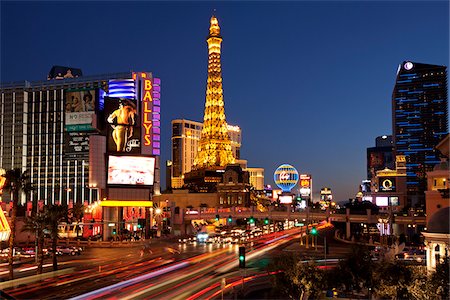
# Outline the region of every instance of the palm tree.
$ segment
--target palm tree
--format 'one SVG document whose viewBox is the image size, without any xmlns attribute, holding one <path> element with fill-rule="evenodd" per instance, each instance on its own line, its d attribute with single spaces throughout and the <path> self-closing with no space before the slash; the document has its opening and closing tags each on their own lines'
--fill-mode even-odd
<svg viewBox="0 0 450 300">
<path fill-rule="evenodd" d="M 14 168 L 6 171 L 4 175 L 1 175 L 6 178 L 4 189 L 11 193 L 11 202 L 13 206 L 11 216 L 11 233 L 9 243 L 8 263 L 9 265 L 9 276 L 10 280 L 14 279 L 13 268 L 13 252 L 15 241 L 16 218 L 18 202 L 19 202 L 19 196 L 23 191 L 26 195 L 33 189 L 30 182 L 30 178 L 27 171 L 22 172 L 20 168 Z"/>
<path fill-rule="evenodd" d="M 58 227 L 59 223 L 67 219 L 68 211 L 67 206 L 63 205 L 57 205 L 51 204 L 44 208 L 45 227 L 48 231 L 50 235 L 52 244 L 52 252 L 53 270 L 55 271 L 58 269 L 57 264 L 57 258 L 56 253 L 57 243 L 59 236 L 58 231 Z"/>
<path fill-rule="evenodd" d="M 41 212 L 34 214 L 26 219 L 25 224 L 22 230 L 36 234 L 37 244 L 37 251 L 35 254 L 38 259 L 38 263 L 37 274 L 41 274 L 43 270 L 44 254 L 43 256 L 44 236 L 44 229 L 46 224 L 46 220 L 45 215 Z"/>
<path fill-rule="evenodd" d="M 84 210 L 85 208 L 83 204 L 81 203 L 75 203 L 71 209 L 69 210 L 69 214 L 71 214 L 71 221 L 74 222 L 78 223 L 81 222 L 84 215 Z M 78 238 L 79 235 L 80 227 L 77 223 L 76 228 L 76 232 Z"/>
</svg>

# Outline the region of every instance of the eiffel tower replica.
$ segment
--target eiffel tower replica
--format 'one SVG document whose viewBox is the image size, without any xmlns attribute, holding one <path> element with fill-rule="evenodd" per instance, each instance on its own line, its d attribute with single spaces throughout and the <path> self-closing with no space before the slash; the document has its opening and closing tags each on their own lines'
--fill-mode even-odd
<svg viewBox="0 0 450 300">
<path fill-rule="evenodd" d="M 199 143 L 198 152 L 195 158 L 194 163 L 193 171 L 185 174 L 184 182 L 189 189 L 198 192 L 214 192 L 216 184 L 222 181 L 223 173 L 227 165 L 236 163 L 231 148 L 231 142 L 228 133 L 224 106 L 221 65 L 221 48 L 222 38 L 220 34 L 220 29 L 218 21 L 216 17 L 212 16 L 210 22 L 209 34 L 207 38 L 208 50 L 208 73 L 203 126 Z"/>
</svg>

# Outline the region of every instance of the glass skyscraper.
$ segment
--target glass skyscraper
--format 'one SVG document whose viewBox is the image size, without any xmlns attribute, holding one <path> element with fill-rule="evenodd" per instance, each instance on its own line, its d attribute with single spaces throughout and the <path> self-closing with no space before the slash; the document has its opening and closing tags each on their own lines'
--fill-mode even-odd
<svg viewBox="0 0 450 300">
<path fill-rule="evenodd" d="M 393 126 L 393 135 L 395 155 L 405 155 L 407 171 L 407 206 L 424 205 L 424 192 L 427 188 L 426 172 L 431 171 L 436 163 L 440 162 L 440 153 L 434 148 L 445 136 L 448 132 L 448 106 L 447 83 L 447 70 L 446 66 L 433 65 L 404 61 L 399 67 L 392 98 Z"/>
</svg>

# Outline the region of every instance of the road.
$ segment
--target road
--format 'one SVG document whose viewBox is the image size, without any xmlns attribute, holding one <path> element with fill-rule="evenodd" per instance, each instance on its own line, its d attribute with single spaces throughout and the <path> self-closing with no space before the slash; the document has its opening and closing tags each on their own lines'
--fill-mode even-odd
<svg viewBox="0 0 450 300">
<path fill-rule="evenodd" d="M 238 267 L 238 244 L 203 244 L 199 245 L 177 244 L 169 244 L 162 242 L 156 242 L 151 245 L 152 253 L 146 253 L 142 258 L 138 248 L 101 249 L 97 248 L 88 249 L 81 256 L 63 262 L 65 267 L 71 268 L 70 273 L 28 284 L 7 289 L 6 292 L 17 299 L 59 299 L 63 298 L 84 299 L 141 299 L 145 298 L 170 299 L 203 299 L 217 296 L 223 277 L 226 281 L 226 288 L 231 289 L 242 283 L 242 274 Z M 248 263 L 244 281 L 255 281 L 265 273 L 255 266 L 254 262 L 259 262 L 266 257 L 270 256 L 271 252 L 286 246 L 300 236 L 299 228 L 292 229 L 267 235 L 246 245 L 247 250 L 246 259 Z"/>
</svg>

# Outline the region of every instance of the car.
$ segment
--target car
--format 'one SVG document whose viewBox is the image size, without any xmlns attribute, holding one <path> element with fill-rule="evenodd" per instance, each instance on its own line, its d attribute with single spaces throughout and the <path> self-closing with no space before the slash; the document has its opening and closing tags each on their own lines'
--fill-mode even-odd
<svg viewBox="0 0 450 300">
<path fill-rule="evenodd" d="M 81 248 L 77 247 L 57 247 L 57 251 L 61 252 L 63 254 L 75 256 L 73 255 L 80 255 L 82 250 Z"/>
<path fill-rule="evenodd" d="M 56 253 L 57 256 L 60 256 L 64 254 L 57 248 L 55 253 Z M 48 248 L 47 253 L 49 254 L 47 255 L 52 255 L 53 251 L 53 250 L 52 248 Z"/>
<path fill-rule="evenodd" d="M 18 247 L 14 247 L 14 254 L 15 256 L 20 255 L 22 255 L 24 252 L 24 250 Z M 0 256 L 8 256 L 9 250 L 9 248 L 5 248 L 0 251 Z"/>
</svg>

